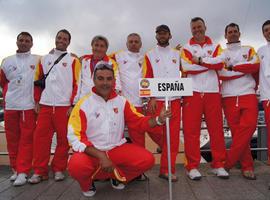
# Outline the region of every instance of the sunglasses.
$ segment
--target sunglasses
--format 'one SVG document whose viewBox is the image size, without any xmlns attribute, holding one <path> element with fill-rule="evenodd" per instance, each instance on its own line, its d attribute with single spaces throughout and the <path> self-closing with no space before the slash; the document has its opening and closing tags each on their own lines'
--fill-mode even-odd
<svg viewBox="0 0 270 200">
<path fill-rule="evenodd" d="M 95 71 L 99 69 L 106 69 L 113 70 L 113 65 L 110 64 L 106 62 L 102 61 L 103 62 L 98 62 L 95 67 L 94 70 Z"/>
</svg>

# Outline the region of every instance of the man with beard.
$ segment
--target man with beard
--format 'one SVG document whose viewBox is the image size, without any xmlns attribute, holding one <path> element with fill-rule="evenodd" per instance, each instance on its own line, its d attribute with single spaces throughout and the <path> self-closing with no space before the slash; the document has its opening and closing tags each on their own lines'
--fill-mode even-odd
<svg viewBox="0 0 270 200">
<path fill-rule="evenodd" d="M 34 145 L 33 164 L 34 174 L 28 181 L 33 184 L 35 184 L 48 179 L 48 165 L 50 158 L 50 150 L 53 134 L 55 131 L 57 138 L 57 145 L 54 156 L 51 163 L 51 167 L 54 173 L 54 177 L 55 181 L 60 181 L 65 178 L 64 173 L 66 169 L 67 165 L 69 145 L 67 139 L 67 124 L 70 113 L 73 107 L 79 98 L 79 94 L 81 71 L 81 65 L 79 60 L 67 52 L 67 47 L 69 46 L 71 39 L 71 35 L 67 30 L 63 29 L 58 32 L 55 39 L 55 48 L 52 53 L 45 55 L 41 60 L 36 70 L 35 80 L 40 80 L 51 69 L 50 73 L 46 78 L 46 85 L 44 89 L 35 85 L 35 91 L 36 111 L 39 112 L 36 129 L 34 135 Z"/>
<path fill-rule="evenodd" d="M 10 56 L 4 59 L 1 65 L 0 78 L 0 84 L 3 90 L 4 104 L 4 113 L 5 129 L 8 153 L 9 153 L 10 165 L 14 173 L 10 178 L 11 181 L 14 181 L 13 185 L 15 186 L 24 185 L 27 180 L 27 175 L 30 171 L 32 167 L 33 141 L 33 135 L 36 124 L 36 115 L 34 109 L 35 104 L 33 96 L 33 92 L 34 84 L 33 85 L 35 68 L 39 60 L 39 56 L 31 54 L 30 51 L 33 45 L 33 40 L 31 35 L 27 32 L 21 32 L 17 37 L 17 45 L 18 49 L 15 55 Z"/>
<path fill-rule="evenodd" d="M 222 53 L 222 54 L 215 58 L 201 58 L 202 65 L 213 64 L 223 62 L 226 66 L 218 72 L 219 76 L 222 81 L 221 87 L 222 101 L 225 116 L 232 133 L 232 143 L 230 149 L 227 153 L 227 158 L 225 164 L 225 169 L 230 169 L 239 161 L 241 165 L 242 173 L 244 178 L 252 180 L 257 179 L 254 173 L 253 160 L 250 149 L 250 141 L 254 132 L 255 132 L 257 124 L 258 108 L 258 104 L 255 91 L 256 87 L 256 74 L 259 68 L 259 60 L 253 47 L 247 46 L 242 46 L 240 40 L 240 32 L 239 27 L 236 23 L 231 23 L 225 27 L 225 37 L 227 40 L 227 48 Z"/>
<path fill-rule="evenodd" d="M 268 148 L 268 164 L 270 164 L 270 20 L 266 20 L 262 26 L 262 31 L 265 38 L 267 42 L 267 44 L 259 48 L 258 53 L 258 54 L 260 58 L 260 67 L 259 82 L 260 88 L 259 86 L 260 92 L 260 100 L 262 101 L 265 113 L 265 121 L 267 126 L 268 142 L 267 140 Z"/>
<path fill-rule="evenodd" d="M 207 57 L 215 57 L 219 54 L 221 49 L 219 45 L 215 45 L 209 37 L 205 35 L 206 29 L 205 23 L 203 19 L 199 17 L 196 17 L 191 20 L 190 24 L 191 32 L 193 36 L 190 40 L 189 43 L 184 46 L 181 53 L 183 74 L 184 73 L 187 77 L 192 79 L 193 92 L 193 96 L 184 97 L 183 108 L 183 123 L 184 141 L 185 153 L 187 161 L 185 168 L 186 168 L 188 177 L 193 180 L 201 180 L 201 175 L 198 169 L 201 158 L 200 151 L 200 136 L 202 115 L 204 115 L 210 137 L 210 144 L 212 156 L 212 163 L 213 173 L 222 178 L 227 178 L 229 177 L 228 173 L 224 170 L 224 163 L 226 156 L 225 143 L 224 138 L 221 99 L 217 70 L 219 70 L 223 67 L 222 63 L 204 65 L 202 62 L 196 63 L 192 62 L 192 57 L 195 56 L 204 58 Z"/>
<path fill-rule="evenodd" d="M 147 52 L 144 59 L 143 70 L 143 78 L 180 78 L 180 53 L 178 50 L 174 49 L 169 46 L 169 41 L 172 37 L 169 27 L 166 25 L 161 25 L 156 28 L 156 34 L 157 46 L 151 50 Z M 180 124 L 180 97 L 172 97 L 169 99 L 170 103 L 172 112 L 172 117 L 169 124 L 170 128 L 171 155 L 172 177 L 172 181 L 177 181 L 177 177 L 175 174 L 175 167 L 176 157 L 178 152 L 179 146 Z M 165 124 L 159 134 L 151 135 L 153 139 L 162 149 L 161 159 L 160 166 L 160 173 L 159 177 L 163 178 L 168 180 L 168 167 L 167 148 L 166 133 L 166 129 Z M 152 116 L 158 116 L 164 104 L 164 99 L 152 97 L 148 104 L 148 114 Z"/>
<path fill-rule="evenodd" d="M 116 79 L 116 84 L 115 89 L 119 92 L 121 92 L 121 84 L 120 84 L 118 68 L 117 64 L 113 59 L 106 55 L 109 45 L 109 43 L 106 37 L 99 35 L 97 35 L 92 39 L 91 44 L 92 50 L 92 54 L 88 55 L 84 55 L 81 59 L 82 67 L 82 76 L 81 85 L 80 98 L 91 92 L 93 85 L 94 87 L 93 80 L 93 72 L 95 67 L 97 63 L 102 62 L 100 63 L 105 62 L 110 64 L 113 65 L 113 68 L 115 72 L 114 74 Z"/>
</svg>

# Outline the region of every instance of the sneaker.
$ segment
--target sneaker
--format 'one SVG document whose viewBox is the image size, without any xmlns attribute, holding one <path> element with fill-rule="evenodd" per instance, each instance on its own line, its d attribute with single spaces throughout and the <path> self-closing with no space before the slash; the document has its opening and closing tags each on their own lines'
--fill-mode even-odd
<svg viewBox="0 0 270 200">
<path fill-rule="evenodd" d="M 253 170 L 245 170 L 247 171 L 242 171 L 242 173 L 243 177 L 249 180 L 256 180 L 256 175 L 255 175 Z"/>
<path fill-rule="evenodd" d="M 167 173 L 163 174 L 160 174 L 159 177 L 160 178 L 167 180 L 169 180 L 169 177 Z M 173 182 L 177 182 L 178 180 L 177 176 L 174 174 L 172 174 L 171 182 L 172 181 Z"/>
<path fill-rule="evenodd" d="M 17 176 L 16 180 L 14 181 L 13 186 L 21 186 L 25 184 L 26 184 L 27 180 L 27 175 L 24 173 L 19 173 Z"/>
<path fill-rule="evenodd" d="M 17 172 L 15 170 L 13 174 L 10 178 L 9 177 L 10 181 L 15 181 L 17 177 Z"/>
<path fill-rule="evenodd" d="M 59 171 L 57 172 L 55 172 L 54 177 L 55 181 L 61 181 L 65 179 L 65 176 L 63 172 Z"/>
<path fill-rule="evenodd" d="M 192 169 L 189 171 L 187 171 L 187 176 L 192 180 L 200 180 L 202 176 L 200 172 L 196 169 Z"/>
<path fill-rule="evenodd" d="M 161 147 L 157 147 L 156 151 L 159 155 L 160 154 L 162 153 L 162 148 Z"/>
<path fill-rule="evenodd" d="M 133 180 L 137 181 L 144 181 L 148 180 L 148 178 L 144 173 L 138 176 Z"/>
<path fill-rule="evenodd" d="M 214 168 L 213 170 L 212 168 L 212 173 L 216 175 L 218 177 L 224 179 L 228 179 L 229 177 L 229 175 L 227 171 L 223 168 Z"/>
<path fill-rule="evenodd" d="M 33 184 L 37 184 L 44 180 L 48 180 L 48 176 L 44 176 L 37 174 L 33 174 L 31 178 L 29 179 L 28 180 L 29 183 Z"/>
<path fill-rule="evenodd" d="M 119 190 L 121 190 L 125 188 L 125 185 L 122 183 L 115 179 L 111 179 L 110 181 L 113 188 Z"/>
<path fill-rule="evenodd" d="M 96 188 L 94 184 L 94 182 L 92 182 L 92 187 L 88 190 L 90 191 L 83 192 L 83 195 L 86 197 L 93 197 L 96 193 Z"/>
</svg>

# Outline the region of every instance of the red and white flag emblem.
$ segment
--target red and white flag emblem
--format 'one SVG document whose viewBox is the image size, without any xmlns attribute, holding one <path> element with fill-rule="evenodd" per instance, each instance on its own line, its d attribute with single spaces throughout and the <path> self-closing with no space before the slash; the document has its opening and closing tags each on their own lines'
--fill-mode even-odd
<svg viewBox="0 0 270 200">
<path fill-rule="evenodd" d="M 118 108 L 113 108 L 113 111 L 116 113 L 118 113 Z"/>
</svg>

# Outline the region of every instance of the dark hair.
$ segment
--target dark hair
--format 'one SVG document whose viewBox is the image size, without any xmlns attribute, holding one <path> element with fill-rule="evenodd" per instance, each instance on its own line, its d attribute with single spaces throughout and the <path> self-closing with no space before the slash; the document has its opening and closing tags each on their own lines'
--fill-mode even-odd
<svg viewBox="0 0 270 200">
<path fill-rule="evenodd" d="M 17 37 L 17 41 L 21 35 L 23 35 L 27 36 L 31 38 L 31 41 L 33 41 L 32 35 L 28 32 L 22 32 L 18 34 Z"/>
<path fill-rule="evenodd" d="M 239 25 L 238 25 L 235 23 L 232 23 L 228 24 L 225 28 L 225 35 L 227 33 L 227 29 L 230 27 L 235 27 L 239 30 L 237 31 L 240 31 Z"/>
<path fill-rule="evenodd" d="M 65 29 L 62 29 L 57 32 L 56 36 L 61 32 L 62 32 L 68 35 L 69 37 L 69 43 L 71 40 L 71 35 L 69 31 Z"/>
<path fill-rule="evenodd" d="M 265 26 L 270 24 L 270 20 L 268 20 L 264 22 L 262 26 L 262 32 Z"/>
<path fill-rule="evenodd" d="M 95 80 L 96 76 L 96 72 L 99 70 L 108 70 L 112 72 L 112 73 L 114 77 L 114 74 L 113 65 L 102 61 L 98 63 L 97 63 L 94 69 L 94 71 L 93 76 Z"/>
<path fill-rule="evenodd" d="M 130 33 L 127 37 L 127 39 L 132 36 L 136 36 L 140 38 L 141 39 L 140 35 L 137 33 Z"/>
<path fill-rule="evenodd" d="M 192 18 L 190 23 L 192 23 L 198 21 L 202 21 L 205 26 L 205 21 L 200 17 L 195 17 L 193 18 Z"/>
<path fill-rule="evenodd" d="M 101 35 L 98 35 L 94 37 L 91 42 L 91 46 L 93 46 L 94 42 L 98 41 L 99 40 L 104 41 L 107 48 L 109 47 L 109 43 L 107 38 Z"/>
</svg>

